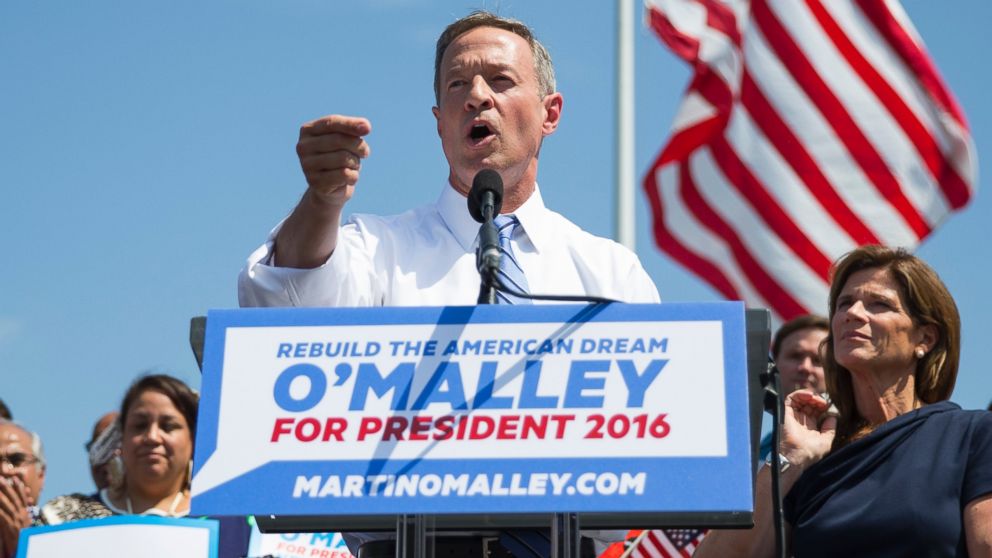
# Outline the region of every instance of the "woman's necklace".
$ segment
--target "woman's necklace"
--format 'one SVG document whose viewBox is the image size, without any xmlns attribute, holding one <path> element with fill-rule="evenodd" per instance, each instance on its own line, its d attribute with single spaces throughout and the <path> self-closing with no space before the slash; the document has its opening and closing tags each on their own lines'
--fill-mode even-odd
<svg viewBox="0 0 992 558">
<path fill-rule="evenodd" d="M 165 513 L 167 517 L 176 517 L 176 511 L 183 498 L 183 491 L 179 491 L 174 498 L 169 508 Z M 134 515 L 132 504 L 129 494 L 125 494 L 125 500 L 127 512 L 130 515 Z M 158 509 L 153 507 L 152 509 Z"/>
</svg>

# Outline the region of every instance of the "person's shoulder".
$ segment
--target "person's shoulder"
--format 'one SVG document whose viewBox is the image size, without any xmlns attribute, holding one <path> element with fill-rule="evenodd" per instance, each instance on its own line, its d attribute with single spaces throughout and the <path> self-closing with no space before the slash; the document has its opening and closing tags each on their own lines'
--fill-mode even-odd
<svg viewBox="0 0 992 558">
<path fill-rule="evenodd" d="M 990 435 L 992 435 L 992 412 L 984 409 L 974 409 L 970 410 L 960 410 L 960 413 L 966 417 L 974 426 L 974 428 Z"/>
<path fill-rule="evenodd" d="M 934 416 L 943 416 L 946 420 L 965 421 L 986 424 L 992 424 L 992 412 L 982 409 L 964 409 L 959 405 L 951 401 L 944 401 L 932 404 L 932 408 L 938 409 L 942 412 Z"/>
<path fill-rule="evenodd" d="M 612 239 L 594 234 L 585 230 L 562 215 L 548 208 L 546 215 L 549 224 L 556 231 L 567 239 L 568 245 L 578 247 L 581 251 L 598 258 L 608 257 L 618 261 L 636 262 L 640 265 L 636 254 L 621 244 Z"/>
<path fill-rule="evenodd" d="M 58 496 L 48 501 L 45 505 L 45 507 L 49 507 L 75 505 L 78 502 L 99 501 L 98 494 L 71 493 Z"/>
<path fill-rule="evenodd" d="M 590 233 L 556 212 L 548 210 L 545 214 L 544 228 L 550 242 L 565 249 L 581 275 L 596 284 L 593 294 L 628 302 L 655 303 L 659 301 L 658 291 L 638 257 L 634 252 L 616 241 Z"/>
<path fill-rule="evenodd" d="M 91 519 L 108 517 L 114 514 L 96 494 L 71 493 L 53 498 L 41 508 L 41 517 L 45 523 L 52 525 L 85 519 Z"/>
<path fill-rule="evenodd" d="M 963 437 L 964 439 L 977 437 L 984 438 L 992 438 L 992 412 L 986 410 L 962 409 L 958 404 L 948 401 L 943 401 L 926 406 L 932 410 L 928 418 L 931 431 L 937 432 L 940 437 Z"/>
</svg>

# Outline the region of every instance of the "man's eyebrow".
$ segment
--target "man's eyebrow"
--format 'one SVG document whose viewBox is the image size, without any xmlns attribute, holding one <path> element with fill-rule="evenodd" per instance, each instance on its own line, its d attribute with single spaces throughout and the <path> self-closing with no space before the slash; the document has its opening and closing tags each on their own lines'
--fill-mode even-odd
<svg viewBox="0 0 992 558">
<path fill-rule="evenodd" d="M 444 69 L 444 75 L 455 72 L 463 71 L 467 68 L 471 68 L 479 66 L 486 70 L 495 70 L 501 72 L 514 73 L 518 72 L 516 65 L 514 64 L 502 62 L 484 62 L 478 63 L 463 64 L 459 63 L 453 64 Z"/>
</svg>

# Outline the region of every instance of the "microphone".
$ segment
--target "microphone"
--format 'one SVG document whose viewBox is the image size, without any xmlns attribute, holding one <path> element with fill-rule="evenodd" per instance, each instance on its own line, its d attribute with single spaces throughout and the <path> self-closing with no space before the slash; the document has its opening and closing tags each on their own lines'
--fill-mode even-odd
<svg viewBox="0 0 992 558">
<path fill-rule="evenodd" d="M 482 223 L 479 232 L 479 243 L 476 254 L 476 265 L 482 281 L 479 299 L 479 303 L 492 303 L 496 300 L 494 286 L 501 256 L 499 244 L 498 231 L 492 219 L 498 215 L 502 205 L 503 185 L 501 177 L 495 170 L 483 169 L 474 177 L 467 201 L 469 212 L 476 221 Z"/>
<path fill-rule="evenodd" d="M 483 169 L 474 177 L 472 186 L 469 193 L 467 202 L 469 211 L 473 218 L 480 223 L 484 223 L 498 215 L 501 208 L 503 191 L 503 183 L 501 177 L 496 171 L 489 169 Z"/>
</svg>

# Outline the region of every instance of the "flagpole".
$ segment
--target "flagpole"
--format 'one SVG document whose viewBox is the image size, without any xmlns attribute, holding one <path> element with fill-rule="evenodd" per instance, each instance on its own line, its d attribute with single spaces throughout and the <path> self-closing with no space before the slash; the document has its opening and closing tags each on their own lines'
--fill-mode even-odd
<svg viewBox="0 0 992 558">
<path fill-rule="evenodd" d="M 633 251 L 635 250 L 635 216 L 634 195 L 635 189 L 634 166 L 634 0 L 617 0 L 616 94 L 616 197 L 615 240 Z"/>
</svg>

